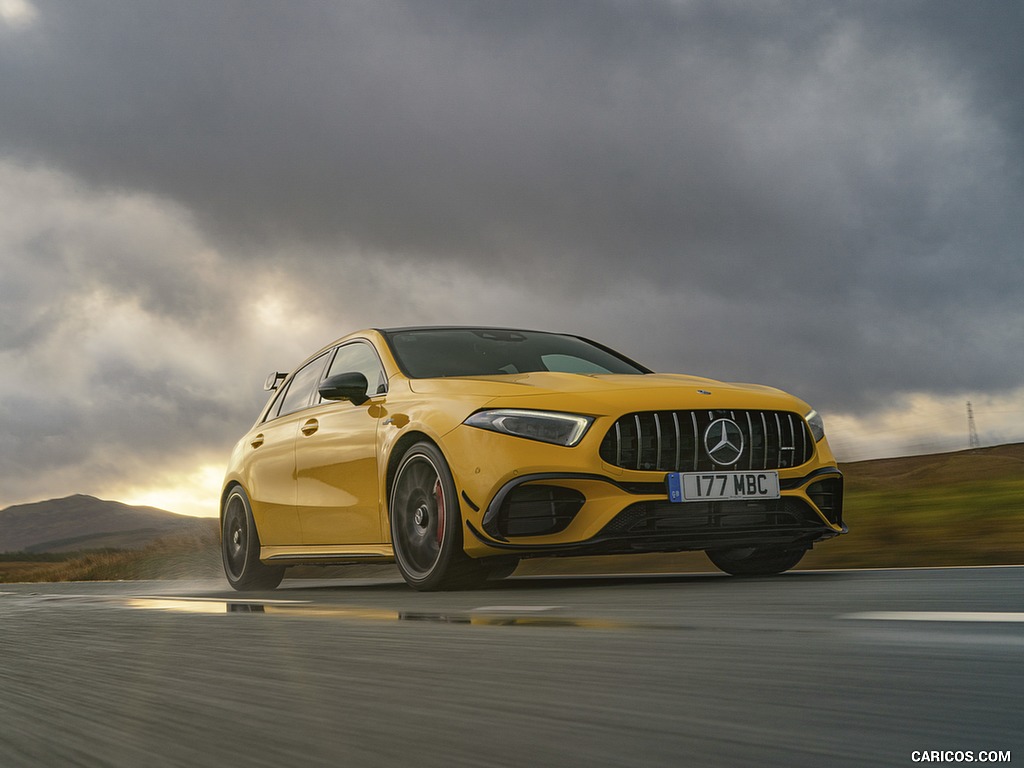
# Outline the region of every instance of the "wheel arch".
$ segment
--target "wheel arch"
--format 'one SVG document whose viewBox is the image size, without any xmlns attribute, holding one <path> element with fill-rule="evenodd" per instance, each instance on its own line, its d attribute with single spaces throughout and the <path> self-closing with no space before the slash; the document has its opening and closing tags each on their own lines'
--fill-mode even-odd
<svg viewBox="0 0 1024 768">
<path fill-rule="evenodd" d="M 230 480 L 225 485 L 220 497 L 219 512 L 219 517 L 222 528 L 223 525 L 225 510 L 227 500 L 234 488 L 242 488 L 243 492 L 246 491 L 239 480 Z"/>
<path fill-rule="evenodd" d="M 236 478 L 231 478 L 226 482 L 220 498 L 219 527 L 222 536 L 223 536 L 224 520 L 227 502 L 233 491 L 236 489 L 240 490 L 245 497 L 248 504 L 253 515 L 253 525 L 256 529 L 257 535 L 260 535 L 260 527 L 259 522 L 252 508 L 252 500 L 248 490 L 240 479 Z"/>
<path fill-rule="evenodd" d="M 411 446 L 420 442 L 426 442 L 432 444 L 447 460 L 447 456 L 439 444 L 426 433 L 413 429 L 401 435 L 392 447 L 388 457 L 384 480 L 384 505 L 385 521 L 390 523 L 390 499 L 393 482 L 399 466 L 404 455 Z"/>
</svg>

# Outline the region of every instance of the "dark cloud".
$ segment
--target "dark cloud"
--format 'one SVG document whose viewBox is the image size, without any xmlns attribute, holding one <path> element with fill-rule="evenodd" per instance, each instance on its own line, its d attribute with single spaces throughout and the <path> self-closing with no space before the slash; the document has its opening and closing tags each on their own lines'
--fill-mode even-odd
<svg viewBox="0 0 1024 768">
<path fill-rule="evenodd" d="M 0 28 L 0 157 L 10 168 L 4 201 L 50 201 L 0 233 L 4 275 L 0 288 L 0 354 L 36 356 L 70 338 L 68 312 L 128 304 L 153 323 L 160 348 L 176 333 L 199 344 L 221 382 L 265 366 L 272 350 L 291 366 L 309 349 L 285 355 L 289 342 L 324 343 L 351 325 L 480 322 L 551 327 L 599 337 L 658 367 L 784 385 L 829 410 L 871 409 L 893 393 L 1004 392 L 1018 387 L 1024 335 L 1019 307 L 1024 281 L 1024 188 L 1023 10 L 1003 2 L 816 3 L 400 1 L 349 2 L 34 0 L 38 12 Z M 109 347 L 105 365 L 143 389 L 173 383 L 174 366 L 155 377 L 136 341 Z M 204 416 L 253 395 L 192 401 L 173 388 L 157 401 Z M 276 301 L 307 313 L 304 322 L 256 323 Z M 194 428 L 191 438 L 208 445 L 216 429 Z M 230 366 L 212 351 L 230 348 Z"/>
<path fill-rule="evenodd" d="M 127 13 L 121 3 L 75 2 L 43 5 L 40 23 L 6 48 L 4 104 L 0 133 L 15 152 L 33 151 L 97 183 L 151 191 L 181 200 L 221 236 L 249 244 L 339 241 L 410 256 L 487 260 L 502 256 L 544 264 L 544 258 L 592 259 L 609 268 L 619 259 L 655 269 L 680 258 L 701 277 L 722 261 L 783 251 L 819 252 L 827 235 L 837 240 L 900 215 L 915 219 L 933 176 L 973 147 L 938 147 L 942 131 L 916 124 L 937 94 L 919 93 L 960 79 L 970 89 L 972 72 L 937 39 L 897 39 L 869 14 L 845 15 L 800 3 L 762 10 L 707 3 L 316 3 L 138 3 Z"/>
</svg>

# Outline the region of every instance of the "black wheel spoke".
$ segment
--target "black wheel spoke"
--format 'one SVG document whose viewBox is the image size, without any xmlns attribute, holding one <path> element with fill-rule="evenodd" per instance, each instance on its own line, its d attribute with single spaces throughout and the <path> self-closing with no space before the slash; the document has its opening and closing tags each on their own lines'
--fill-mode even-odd
<svg viewBox="0 0 1024 768">
<path fill-rule="evenodd" d="M 247 542 L 245 510 L 237 496 L 232 498 L 226 514 L 225 537 L 223 544 L 225 548 L 226 561 L 230 568 L 231 574 L 237 578 L 241 576 L 245 565 Z"/>
<path fill-rule="evenodd" d="M 461 512 L 454 479 L 442 454 L 433 443 L 422 442 L 410 447 L 403 457 L 390 490 L 390 522 L 395 558 L 403 576 L 410 585 L 419 590 L 430 590 L 473 586 L 483 580 L 486 572 L 465 554 L 463 549 Z"/>
<path fill-rule="evenodd" d="M 429 573 L 434 566 L 440 553 L 438 530 L 440 517 L 445 511 L 437 505 L 435 488 L 440 481 L 438 473 L 429 460 L 424 457 L 417 456 L 404 465 L 396 482 L 393 513 L 396 517 L 397 531 L 403 553 L 414 571 L 424 574 Z"/>
</svg>

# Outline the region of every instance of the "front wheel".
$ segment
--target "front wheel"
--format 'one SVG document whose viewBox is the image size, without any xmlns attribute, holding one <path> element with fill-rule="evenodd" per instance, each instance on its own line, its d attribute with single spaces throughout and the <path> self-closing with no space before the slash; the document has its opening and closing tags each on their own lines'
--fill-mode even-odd
<svg viewBox="0 0 1024 768">
<path fill-rule="evenodd" d="M 431 443 L 421 442 L 410 447 L 400 462 L 389 496 L 390 527 L 396 562 L 405 581 L 416 590 L 425 591 L 473 587 L 483 580 L 485 573 L 477 563 L 465 555 L 463 550 L 462 527 L 463 523 L 453 478 L 441 451 Z"/>
<path fill-rule="evenodd" d="M 264 565 L 259 559 L 260 542 L 246 493 L 241 487 L 235 485 L 225 501 L 221 535 L 221 554 L 226 577 L 232 587 L 237 591 L 268 590 L 275 589 L 283 579 L 284 568 Z"/>
<path fill-rule="evenodd" d="M 766 547 L 762 548 L 749 547 L 747 548 L 707 550 L 706 554 L 713 564 L 721 570 L 734 576 L 755 576 L 774 575 L 791 569 L 798 564 L 806 552 L 806 548 L 784 549 Z"/>
<path fill-rule="evenodd" d="M 510 577 L 516 570 L 520 563 L 519 557 L 499 558 L 491 558 L 482 562 L 482 568 L 484 569 L 487 579 L 491 581 L 499 581 Z"/>
</svg>

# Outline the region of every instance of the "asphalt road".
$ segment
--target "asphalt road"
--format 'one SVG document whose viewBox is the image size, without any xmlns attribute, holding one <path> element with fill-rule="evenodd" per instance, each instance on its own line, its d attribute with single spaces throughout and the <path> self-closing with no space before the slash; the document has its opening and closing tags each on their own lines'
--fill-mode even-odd
<svg viewBox="0 0 1024 768">
<path fill-rule="evenodd" d="M 648 577 L 514 578 L 477 592 L 416 594 L 398 580 L 287 582 L 276 592 L 241 597 L 220 583 L 166 582 L 0 585 L 0 766 L 854 766 L 918 765 L 921 751 L 1024 760 L 1024 568 L 810 572 L 747 580 L 709 574 Z"/>
</svg>

